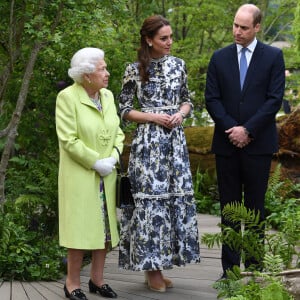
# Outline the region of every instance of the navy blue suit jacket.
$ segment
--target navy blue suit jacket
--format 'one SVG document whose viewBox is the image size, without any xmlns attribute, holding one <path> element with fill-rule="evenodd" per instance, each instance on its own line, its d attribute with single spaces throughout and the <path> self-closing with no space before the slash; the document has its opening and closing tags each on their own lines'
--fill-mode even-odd
<svg viewBox="0 0 300 300">
<path fill-rule="evenodd" d="M 278 151 L 278 136 L 276 126 L 275 117 L 281 106 L 285 85 L 285 66 L 282 51 L 277 48 L 269 46 L 258 41 L 250 62 L 242 91 L 240 87 L 238 58 L 237 53 L 236 44 L 230 45 L 217 51 L 213 54 L 208 67 L 205 93 L 206 107 L 208 111 L 215 123 L 215 128 L 212 146 L 212 151 L 216 154 L 225 155 L 229 155 L 234 152 L 236 148 L 229 140 L 224 131 L 234 126 L 242 125 L 249 131 L 254 140 L 242 149 L 250 154 L 270 154 Z"/>
</svg>

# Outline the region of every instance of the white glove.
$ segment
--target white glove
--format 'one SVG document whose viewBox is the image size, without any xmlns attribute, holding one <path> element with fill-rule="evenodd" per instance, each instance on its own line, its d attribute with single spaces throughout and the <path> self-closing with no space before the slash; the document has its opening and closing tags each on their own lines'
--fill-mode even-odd
<svg viewBox="0 0 300 300">
<path fill-rule="evenodd" d="M 100 160 L 106 163 L 111 164 L 112 164 L 114 167 L 117 162 L 117 160 L 113 157 L 109 157 L 107 158 L 102 159 Z"/>
<path fill-rule="evenodd" d="M 102 177 L 106 176 L 111 173 L 114 168 L 117 161 L 114 157 L 110 157 L 102 159 L 96 161 L 93 167 L 93 169 L 97 171 Z"/>
</svg>

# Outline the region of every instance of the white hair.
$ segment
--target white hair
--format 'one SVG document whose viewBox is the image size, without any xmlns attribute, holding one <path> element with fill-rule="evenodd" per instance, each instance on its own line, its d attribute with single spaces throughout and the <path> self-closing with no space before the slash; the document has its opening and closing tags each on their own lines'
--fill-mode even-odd
<svg viewBox="0 0 300 300">
<path fill-rule="evenodd" d="M 94 72 L 96 68 L 96 64 L 100 61 L 98 60 L 104 59 L 104 51 L 98 48 L 87 47 L 79 50 L 74 54 L 71 60 L 71 66 L 68 71 L 68 75 L 76 82 L 81 83 L 83 82 L 83 74 L 89 74 Z"/>
</svg>

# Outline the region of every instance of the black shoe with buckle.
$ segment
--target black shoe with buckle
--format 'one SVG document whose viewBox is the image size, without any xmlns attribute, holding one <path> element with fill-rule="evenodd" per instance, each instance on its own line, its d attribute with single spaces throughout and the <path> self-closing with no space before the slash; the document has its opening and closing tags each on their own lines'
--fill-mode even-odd
<svg viewBox="0 0 300 300">
<path fill-rule="evenodd" d="M 65 296 L 71 300 L 88 300 L 88 298 L 86 296 L 80 288 L 74 290 L 70 293 L 67 289 L 66 285 L 64 285 L 64 288 Z"/>
<path fill-rule="evenodd" d="M 90 280 L 89 281 L 89 291 L 92 293 L 99 293 L 102 297 L 111 298 L 117 298 L 117 295 L 111 288 L 108 284 L 104 284 L 100 287 L 96 285 Z"/>
<path fill-rule="evenodd" d="M 228 279 L 227 275 L 224 273 L 220 275 L 220 277 L 214 282 L 220 282 L 225 280 Z"/>
</svg>

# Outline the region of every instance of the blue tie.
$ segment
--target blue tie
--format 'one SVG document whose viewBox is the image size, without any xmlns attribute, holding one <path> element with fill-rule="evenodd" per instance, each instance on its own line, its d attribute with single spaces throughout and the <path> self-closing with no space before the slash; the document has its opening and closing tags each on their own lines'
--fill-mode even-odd
<svg viewBox="0 0 300 300">
<path fill-rule="evenodd" d="M 240 61 L 240 82 L 241 88 L 242 90 L 243 86 L 247 71 L 247 62 L 246 58 L 245 53 L 247 50 L 247 48 L 242 48 L 241 52 Z"/>
</svg>

